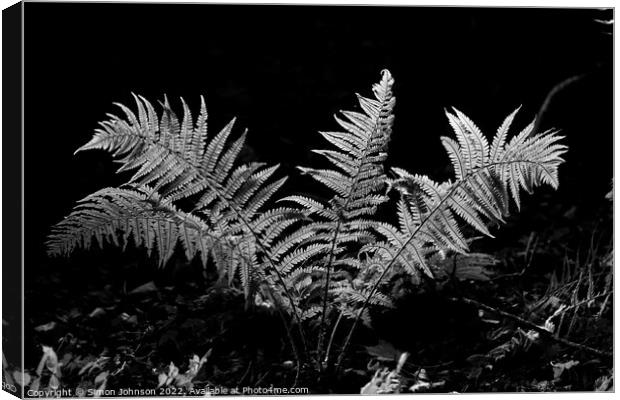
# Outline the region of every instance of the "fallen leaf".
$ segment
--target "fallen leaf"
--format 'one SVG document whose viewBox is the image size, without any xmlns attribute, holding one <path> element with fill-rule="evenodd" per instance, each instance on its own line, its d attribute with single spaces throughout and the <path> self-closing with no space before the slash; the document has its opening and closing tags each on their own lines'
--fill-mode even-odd
<svg viewBox="0 0 620 400">
<path fill-rule="evenodd" d="M 423 381 L 419 381 L 417 382 L 408 389 L 412 392 L 417 392 L 421 390 L 430 388 L 431 386 L 432 385 L 428 382 Z"/>
<path fill-rule="evenodd" d="M 575 366 L 579 364 L 579 361 L 571 360 L 569 360 L 569 361 L 561 363 L 554 363 L 552 362 L 550 363 L 553 368 L 554 376 L 554 381 L 560 380 L 559 379 L 564 371 L 570 369 Z"/>
<path fill-rule="evenodd" d="M 380 340 L 378 344 L 374 346 L 369 346 L 365 347 L 368 354 L 382 361 L 396 361 L 401 356 L 401 352 L 395 348 L 392 344 L 384 340 Z"/>
<path fill-rule="evenodd" d="M 160 373 L 158 376 L 158 383 L 157 388 L 159 388 L 165 384 L 167 380 L 168 377 L 167 374 L 163 373 Z"/>
<path fill-rule="evenodd" d="M 98 383 L 104 382 L 107 378 L 109 374 L 109 372 L 105 371 L 103 371 L 96 376 L 94 380 L 95 385 L 100 384 Z"/>
<path fill-rule="evenodd" d="M 60 386 L 60 382 L 56 375 L 52 375 L 50 378 L 49 385 L 50 388 L 54 390 L 58 389 Z"/>
<path fill-rule="evenodd" d="M 40 386 L 40 377 L 36 377 L 38 378 L 35 378 L 29 388 L 32 391 L 38 391 Z"/>
<path fill-rule="evenodd" d="M 52 321 L 45 324 L 40 325 L 34 328 L 35 331 L 40 332 L 45 332 L 53 330 L 56 326 L 56 322 L 54 321 Z"/>
<path fill-rule="evenodd" d="M 81 375 L 85 373 L 85 372 L 93 367 L 95 363 L 95 361 L 90 361 L 83 366 L 78 373 L 78 375 Z"/>
<path fill-rule="evenodd" d="M 159 290 L 158 289 L 153 281 L 144 284 L 137 287 L 128 293 L 131 294 L 138 294 L 147 293 L 155 291 Z"/>
<path fill-rule="evenodd" d="M 595 382 L 595 386 L 594 390 L 598 392 L 601 391 L 612 391 L 613 389 L 613 375 L 609 375 L 611 376 L 605 376 L 598 378 Z"/>
<path fill-rule="evenodd" d="M 42 345 L 44 355 L 45 359 L 45 365 L 49 371 L 55 374 L 57 373 L 58 365 L 58 359 L 56 354 L 52 348 L 48 346 Z"/>
<path fill-rule="evenodd" d="M 103 308 L 99 307 L 97 307 L 87 316 L 90 318 L 94 318 L 105 314 L 106 312 Z"/>
<path fill-rule="evenodd" d="M 30 373 L 18 371 L 13 371 L 13 377 L 18 384 L 23 387 L 26 387 L 30 383 L 31 379 Z"/>
<path fill-rule="evenodd" d="M 369 382 L 363 387 L 362 388 L 360 393 L 363 395 L 376 395 L 378 390 L 378 388 L 372 380 Z"/>
</svg>

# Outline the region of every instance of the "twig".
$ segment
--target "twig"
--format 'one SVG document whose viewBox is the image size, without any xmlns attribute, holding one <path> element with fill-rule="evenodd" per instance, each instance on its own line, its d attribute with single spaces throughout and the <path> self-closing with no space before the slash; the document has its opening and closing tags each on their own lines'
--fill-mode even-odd
<svg viewBox="0 0 620 400">
<path fill-rule="evenodd" d="M 124 370 L 127 364 L 127 361 L 123 361 L 123 363 L 120 368 L 119 368 L 114 372 L 110 375 L 113 376 L 118 375 L 120 372 Z"/>
<path fill-rule="evenodd" d="M 612 292 L 613 292 L 612 290 L 611 292 L 607 292 L 607 295 L 597 315 L 599 319 L 602 316 L 603 312 L 605 309 Z"/>
<path fill-rule="evenodd" d="M 492 307 L 469 298 L 450 298 L 451 301 L 460 302 L 475 306 L 482 309 L 509 319 L 521 325 L 537 332 L 541 335 L 549 339 L 563 344 L 567 346 L 571 347 L 607 358 L 612 358 L 614 353 L 597 349 L 581 344 L 570 341 L 566 339 L 554 336 L 553 333 L 535 324 L 516 315 Z"/>
<path fill-rule="evenodd" d="M 256 381 L 254 385 L 255 387 L 259 385 L 264 379 L 271 371 L 271 369 L 266 372 Z"/>
<path fill-rule="evenodd" d="M 540 237 L 535 232 L 531 232 L 528 238 L 528 242 L 524 251 L 524 265 L 522 269 L 518 272 L 509 273 L 495 276 L 490 279 L 492 281 L 505 278 L 514 277 L 519 277 L 524 275 L 531 265 L 537 250 Z"/>
<path fill-rule="evenodd" d="M 578 295 L 581 285 L 582 280 L 584 273 L 583 269 L 582 271 L 581 269 L 579 276 L 579 281 L 573 292 L 572 297 L 572 301 L 575 305 L 576 310 L 574 312 L 569 324 L 568 330 L 566 334 L 570 335 L 574 326 L 576 320 L 578 308 L 582 305 L 578 301 Z"/>
<path fill-rule="evenodd" d="M 250 360 L 250 361 L 247 368 L 245 372 L 238 383 L 237 386 L 240 386 L 242 382 L 243 382 L 250 371 L 253 363 L 253 360 Z"/>
<path fill-rule="evenodd" d="M 608 296 L 614 292 L 613 290 L 609 290 L 611 291 L 604 292 L 585 299 L 573 305 L 569 306 L 562 311 L 562 313 L 564 313 L 572 309 L 577 308 L 589 302 L 605 296 Z"/>
</svg>

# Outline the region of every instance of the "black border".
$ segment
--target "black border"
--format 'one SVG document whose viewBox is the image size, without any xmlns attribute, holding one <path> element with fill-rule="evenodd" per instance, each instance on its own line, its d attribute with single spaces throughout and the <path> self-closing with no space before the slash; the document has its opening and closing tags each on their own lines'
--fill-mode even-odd
<svg viewBox="0 0 620 400">
<path fill-rule="evenodd" d="M 3 64 L 2 83 L 3 108 L 2 139 L 3 148 L 2 161 L 3 171 L 2 175 L 4 196 L 2 210 L 3 217 L 2 222 L 3 234 L 2 271 L 3 292 L 2 297 L 3 339 L 3 364 L 5 359 L 12 368 L 23 370 L 23 319 L 22 242 L 23 235 L 22 220 L 23 211 L 22 160 L 22 134 L 23 130 L 22 117 L 23 94 L 22 89 L 23 67 L 22 62 L 22 15 L 23 3 L 19 2 L 3 10 L 2 15 L 3 36 L 2 45 Z M 3 365 L 3 381 L 2 389 L 10 394 L 21 397 L 16 385 L 12 382 Z M 5 326 L 4 321 L 9 322 Z"/>
</svg>

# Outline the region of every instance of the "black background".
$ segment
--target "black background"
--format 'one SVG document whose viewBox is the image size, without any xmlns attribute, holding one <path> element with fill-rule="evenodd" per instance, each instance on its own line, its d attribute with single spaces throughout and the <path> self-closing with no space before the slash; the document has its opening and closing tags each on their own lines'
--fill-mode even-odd
<svg viewBox="0 0 620 400">
<path fill-rule="evenodd" d="M 35 303 L 46 299 L 45 287 L 33 282 L 63 264 L 45 257 L 44 240 L 50 226 L 69 213 L 75 201 L 100 188 L 121 182 L 108 155 L 97 151 L 72 156 L 76 148 L 88 141 L 104 114 L 119 111 L 111 102 L 132 103 L 131 91 L 155 101 L 167 94 L 173 101 L 182 95 L 195 111 L 201 94 L 206 94 L 212 132 L 219 130 L 232 116 L 238 116 L 238 132 L 249 127 L 249 150 L 245 157 L 282 165 L 281 173 L 292 174 L 285 191 L 304 191 L 311 183 L 294 173 L 294 165 L 319 166 L 323 161 L 310 154 L 309 148 L 326 147 L 317 131 L 338 128 L 331 116 L 340 109 L 355 109 L 355 92 L 369 96 L 371 84 L 379 80 L 381 68 L 389 68 L 396 80 L 397 109 L 389 163 L 439 180 L 450 177 L 449 162 L 438 137 L 451 133 L 443 109 L 454 105 L 469 116 L 491 137 L 506 115 L 523 104 L 513 130 L 520 130 L 535 116 L 548 92 L 562 80 L 582 73 L 584 77 L 555 96 L 540 128 L 561 128 L 571 149 L 560 172 L 561 184 L 550 200 L 588 210 L 601 202 L 611 183 L 613 159 L 613 94 L 612 37 L 608 28 L 594 20 L 613 18 L 609 10 L 384 7 L 72 4 L 25 3 L 25 195 L 26 285 Z M 541 211 L 536 196 L 526 201 L 524 213 Z M 74 279 L 97 280 L 97 271 L 88 271 Z"/>
</svg>

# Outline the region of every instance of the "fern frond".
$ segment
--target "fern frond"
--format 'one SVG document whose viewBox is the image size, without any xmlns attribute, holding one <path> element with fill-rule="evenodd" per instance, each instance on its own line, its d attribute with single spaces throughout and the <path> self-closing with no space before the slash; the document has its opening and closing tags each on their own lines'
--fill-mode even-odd
<svg viewBox="0 0 620 400">
<path fill-rule="evenodd" d="M 91 140 L 77 151 L 101 149 L 111 152 L 122 164 L 121 170 L 137 170 L 129 182 L 135 185 L 150 185 L 163 197 L 176 201 L 199 195 L 194 212 L 208 213 L 215 209 L 220 217 L 242 225 L 244 230 L 252 230 L 252 222 L 256 213 L 283 183 L 285 179 L 267 183 L 277 168 L 255 163 L 234 168 L 246 137 L 245 131 L 237 140 L 229 141 L 234 125 L 234 119 L 212 138 L 208 137 L 206 104 L 202 96 L 200 114 L 194 122 L 187 104 L 182 100 L 184 113 L 181 123 L 166 99 L 162 105 L 163 111 L 160 119 L 149 101 L 139 96 L 135 96 L 138 112 L 138 117 L 125 106 L 119 105 L 126 115 L 127 120 L 111 115 L 109 120 L 101 123 Z"/>
<path fill-rule="evenodd" d="M 298 167 L 301 172 L 308 175 L 328 188 L 334 195 L 327 205 L 301 196 L 294 196 L 283 199 L 298 204 L 312 215 L 317 217 L 324 223 L 312 225 L 315 233 L 307 239 L 312 243 L 308 248 L 325 254 L 325 271 L 324 286 L 321 328 L 318 343 L 318 353 L 322 352 L 322 341 L 325 333 L 323 329 L 327 311 L 332 269 L 339 256 L 345 253 L 346 246 L 351 243 L 362 243 L 374 241 L 374 233 L 370 230 L 377 207 L 388 200 L 381 192 L 385 185 L 385 177 L 383 163 L 387 156 L 387 148 L 392 130 L 395 100 L 392 91 L 394 81 L 389 71 L 383 69 L 381 81 L 373 86 L 374 100 L 357 95 L 360 108 L 364 112 L 342 111 L 340 116 L 335 116 L 335 120 L 345 130 L 340 132 L 320 132 L 323 137 L 336 148 L 328 150 L 313 150 L 317 154 L 324 156 L 331 165 L 332 169 L 319 169 Z"/>
<path fill-rule="evenodd" d="M 285 207 L 261 212 L 265 204 L 283 184 L 287 178 L 271 180 L 278 166 L 269 167 L 259 162 L 236 166 L 246 135 L 246 131 L 238 139 L 231 139 L 235 120 L 231 120 L 221 131 L 212 137 L 208 133 L 206 104 L 202 96 L 199 116 L 194 120 L 187 104 L 181 99 L 183 110 L 182 120 L 174 113 L 166 97 L 161 104 L 162 111 L 159 116 L 152 104 L 142 97 L 134 95 L 137 113 L 118 103 L 126 118 L 110 115 L 95 132 L 93 138 L 77 151 L 100 149 L 110 152 L 121 164 L 119 171 L 135 171 L 128 184 L 133 187 L 151 187 L 150 198 L 165 199 L 169 207 L 182 200 L 185 205 L 194 203 L 194 207 L 186 215 L 200 222 L 205 231 L 214 232 L 227 244 L 224 248 L 196 241 L 183 232 L 175 237 L 176 231 L 163 229 L 148 231 L 150 241 L 142 241 L 149 252 L 155 247 L 151 242 L 155 240 L 164 240 L 162 249 L 169 258 L 167 243 L 181 241 L 189 259 L 199 251 L 205 256 L 210 250 L 217 264 L 228 263 L 221 269 L 230 272 L 237 271 L 247 292 L 250 278 L 255 275 L 249 269 L 260 269 L 259 264 L 265 262 L 272 267 L 272 273 L 279 274 L 269 255 L 269 243 L 300 219 L 300 211 Z M 75 243 L 70 236 L 55 235 L 51 252 L 56 255 L 55 249 L 63 249 L 63 253 L 73 250 Z M 83 212 L 76 212 L 70 220 L 82 238 L 89 231 L 80 231 L 81 219 L 91 217 Z M 141 215 L 127 204 L 123 215 Z M 61 227 L 69 229 L 69 222 L 65 222 Z M 98 220 L 105 226 L 105 218 Z"/>
<path fill-rule="evenodd" d="M 109 243 L 126 246 L 131 237 L 136 245 L 146 248 L 149 255 L 157 250 L 159 264 L 164 265 L 171 257 L 177 244 L 181 242 L 189 259 L 195 257 L 197 253 L 201 253 L 203 258 L 207 257 L 208 251 L 226 245 L 225 239 L 218 235 L 201 219 L 178 210 L 167 199 L 163 199 L 148 187 L 142 186 L 129 189 L 107 188 L 98 191 L 79 201 L 73 212 L 54 227 L 47 241 L 48 252 L 52 255 L 68 255 L 78 247 L 89 249 L 93 244 L 92 239 L 95 238 L 99 246 Z"/>
<path fill-rule="evenodd" d="M 202 96 L 199 116 L 194 120 L 186 103 L 182 99 L 183 113 L 181 122 L 165 98 L 161 106 L 163 110 L 160 116 L 146 99 L 135 95 L 137 115 L 124 105 L 118 104 L 126 118 L 110 115 L 107 121 L 101 122 L 92 139 L 77 151 L 100 149 L 109 151 L 122 164 L 118 171 L 135 171 L 129 182 L 130 187 L 151 187 L 153 193 L 170 204 L 195 205 L 188 213 L 207 225 L 211 233 L 216 233 L 221 240 L 213 244 L 196 241 L 183 230 L 180 236 L 173 226 L 166 229 L 147 230 L 146 247 L 150 252 L 151 234 L 158 242 L 158 248 L 164 253 L 163 263 L 171 256 L 174 240 L 181 240 L 190 258 L 199 247 L 204 261 L 210 252 L 220 272 L 226 274 L 230 283 L 235 274 L 239 276 L 248 302 L 253 294 L 263 281 L 272 288 L 279 287 L 285 300 L 281 302 L 277 293 L 273 298 L 291 309 L 299 331 L 302 345 L 306 347 L 305 335 L 301 328 L 301 320 L 293 298 L 270 250 L 271 243 L 297 222 L 305 219 L 304 214 L 286 207 L 265 211 L 265 205 L 287 179 L 271 180 L 278 166 L 269 167 L 259 163 L 238 166 L 238 159 L 246 137 L 246 132 L 236 139 L 231 139 L 234 123 L 234 119 L 212 138 L 208 134 L 206 105 Z M 51 254 L 72 251 L 76 244 L 72 236 L 54 233 L 50 247 Z M 82 239 L 89 233 L 100 234 L 96 229 L 80 233 L 80 225 L 90 217 L 78 210 L 68 222 L 61 223 L 60 228 L 74 229 Z M 137 210 L 129 209 L 130 214 Z"/>
<path fill-rule="evenodd" d="M 564 161 L 561 157 L 567 148 L 558 142 L 563 138 L 552 131 L 530 137 L 532 123 L 506 143 L 507 133 L 516 111 L 509 115 L 499 129 L 491 146 L 474 123 L 457 109 L 455 114 L 447 113 L 448 119 L 456 134 L 458 143 L 448 138 L 442 138 L 455 172 L 456 180 L 440 185 L 423 176 L 412 175 L 401 169 L 394 168 L 395 178 L 390 185 L 400 191 L 402 197 L 399 206 L 399 229 L 389 229 L 382 225 L 379 229 L 393 247 L 392 252 L 400 260 L 406 253 L 425 271 L 429 270 L 420 259 L 422 250 L 431 248 L 452 250 L 458 253 L 465 253 L 468 248 L 458 220 L 486 235 L 491 235 L 486 225 L 490 222 L 501 222 L 507 214 L 510 199 L 519 207 L 519 190 L 529 190 L 544 183 L 556 188 L 558 184 L 557 173 L 558 166 Z"/>
</svg>

